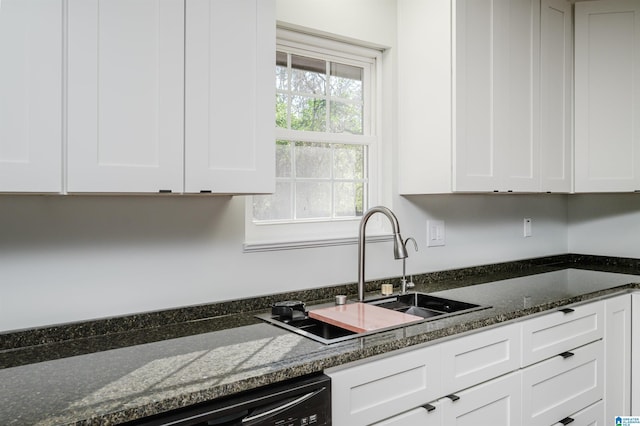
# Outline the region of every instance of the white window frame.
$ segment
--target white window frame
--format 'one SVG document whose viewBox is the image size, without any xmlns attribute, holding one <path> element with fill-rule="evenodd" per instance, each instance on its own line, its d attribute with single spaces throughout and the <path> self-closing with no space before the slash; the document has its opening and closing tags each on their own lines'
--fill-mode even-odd
<svg viewBox="0 0 640 426">
<path fill-rule="evenodd" d="M 381 139 L 382 52 L 379 50 L 281 28 L 277 29 L 277 45 L 308 55 L 310 46 L 314 51 L 349 65 L 354 57 L 372 58 L 370 93 L 364 94 L 371 97 L 371 111 L 365 121 L 364 126 L 368 126 L 369 134 L 353 136 L 349 135 L 334 135 L 327 133 L 305 132 L 305 141 L 349 143 L 352 137 L 354 143 L 368 142 L 367 166 L 368 180 L 365 209 L 381 204 L 382 184 L 382 144 Z M 334 246 L 357 243 L 360 217 L 345 219 L 319 220 L 315 219 L 306 221 L 253 223 L 253 197 L 247 196 L 245 202 L 245 242 L 243 248 L 244 252 L 281 250 L 301 248 Z M 382 223 L 372 217 L 367 226 L 367 240 L 388 240 Z M 276 140 L 297 140 L 288 129 L 276 128 Z"/>
</svg>

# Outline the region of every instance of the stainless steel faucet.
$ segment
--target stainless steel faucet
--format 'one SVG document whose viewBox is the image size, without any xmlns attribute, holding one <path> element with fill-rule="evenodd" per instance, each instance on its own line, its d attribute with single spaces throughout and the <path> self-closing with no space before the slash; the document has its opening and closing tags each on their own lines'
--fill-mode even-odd
<svg viewBox="0 0 640 426">
<path fill-rule="evenodd" d="M 408 288 L 414 287 L 416 285 L 411 281 L 407 282 L 406 275 L 406 258 L 403 258 L 402 261 L 403 264 L 402 271 L 401 288 L 400 293 L 402 294 L 406 294 Z M 416 240 L 412 237 L 408 237 L 403 243 L 405 247 L 409 241 L 412 241 L 416 252 L 418 251 L 418 246 Z"/>
<path fill-rule="evenodd" d="M 393 228 L 394 238 L 394 255 L 395 259 L 403 259 L 408 256 L 407 251 L 400 233 L 398 220 L 392 211 L 386 207 L 382 206 L 379 206 L 368 209 L 363 216 L 360 223 L 358 246 L 359 247 L 358 270 L 358 301 L 364 301 L 365 275 L 365 232 L 367 222 L 372 215 L 376 213 L 383 213 L 389 220 Z"/>
</svg>

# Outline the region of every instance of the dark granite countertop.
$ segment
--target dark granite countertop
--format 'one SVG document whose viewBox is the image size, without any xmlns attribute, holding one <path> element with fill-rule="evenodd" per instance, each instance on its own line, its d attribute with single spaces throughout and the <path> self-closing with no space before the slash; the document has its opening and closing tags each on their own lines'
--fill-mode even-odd
<svg viewBox="0 0 640 426">
<path fill-rule="evenodd" d="M 0 334 L 0 425 L 20 425 L 115 424 L 206 401 L 276 382 L 318 372 L 356 360 L 519 318 L 568 304 L 605 297 L 621 292 L 640 289 L 640 261 L 633 259 L 614 259 L 590 256 L 565 255 L 415 276 L 416 290 L 474 303 L 492 305 L 488 309 L 400 328 L 330 345 L 324 345 L 256 319 L 254 315 L 270 304 L 272 298 L 196 307 L 31 330 Z M 275 295 L 273 300 L 294 298 L 321 301 L 339 293 L 355 294 L 353 286 L 338 286 L 297 294 Z M 243 312 L 238 308 L 248 305 L 254 310 Z M 372 282 L 367 289 L 379 288 L 379 282 Z"/>
</svg>

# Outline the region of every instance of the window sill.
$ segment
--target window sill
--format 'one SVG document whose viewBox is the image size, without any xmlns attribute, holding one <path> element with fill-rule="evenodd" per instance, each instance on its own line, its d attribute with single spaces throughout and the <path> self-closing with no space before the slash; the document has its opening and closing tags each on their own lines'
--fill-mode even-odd
<svg viewBox="0 0 640 426">
<path fill-rule="evenodd" d="M 319 248 L 348 245 L 358 245 L 358 237 L 343 237 L 341 238 L 307 239 L 303 240 L 289 241 L 250 242 L 243 243 L 243 252 L 247 253 L 259 252 L 278 251 L 300 249 Z M 372 243 L 389 241 L 393 241 L 393 235 L 389 234 L 380 234 L 378 235 L 369 235 L 365 238 L 367 243 Z"/>
</svg>

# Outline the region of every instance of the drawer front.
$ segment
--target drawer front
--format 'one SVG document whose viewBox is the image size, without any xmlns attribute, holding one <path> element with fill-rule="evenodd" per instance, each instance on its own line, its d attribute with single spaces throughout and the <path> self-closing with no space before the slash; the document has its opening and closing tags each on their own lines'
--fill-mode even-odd
<svg viewBox="0 0 640 426">
<path fill-rule="evenodd" d="M 604 302 L 597 302 L 574 307 L 566 313 L 558 311 L 522 322 L 522 367 L 527 366 L 569 350 L 602 338 L 604 333 Z"/>
<path fill-rule="evenodd" d="M 332 378 L 332 411 L 333 423 L 337 426 L 347 426 L 368 425 L 421 406 L 442 395 L 440 347 L 437 345 L 399 354 L 341 370 L 326 373 Z"/>
<path fill-rule="evenodd" d="M 424 407 L 420 407 L 395 416 L 391 418 L 375 424 L 374 426 L 442 426 L 442 409 L 437 407 L 438 402 L 434 402 L 428 409 Z"/>
<path fill-rule="evenodd" d="M 604 403 L 601 401 L 588 407 L 573 415 L 571 415 L 567 421 L 570 421 L 571 426 L 605 426 L 614 425 L 614 418 L 609 419 L 609 423 L 605 422 L 604 413 Z M 553 426 L 565 426 L 565 423 L 559 422 Z"/>
<path fill-rule="evenodd" d="M 481 384 L 452 395 L 452 399 L 444 398 L 443 411 L 444 420 L 443 425 L 476 425 L 499 426 L 514 426 L 519 424 L 521 409 L 521 373 L 518 371 Z"/>
<path fill-rule="evenodd" d="M 602 399 L 603 395 L 603 342 L 600 340 L 571 351 L 563 356 L 559 355 L 522 370 L 523 402 L 523 425 L 551 425 Z"/>
<path fill-rule="evenodd" d="M 521 351 L 520 324 L 512 324 L 473 334 L 456 339 L 442 344 L 442 378 L 444 394 L 453 393 L 518 369 L 520 365 Z"/>
</svg>

